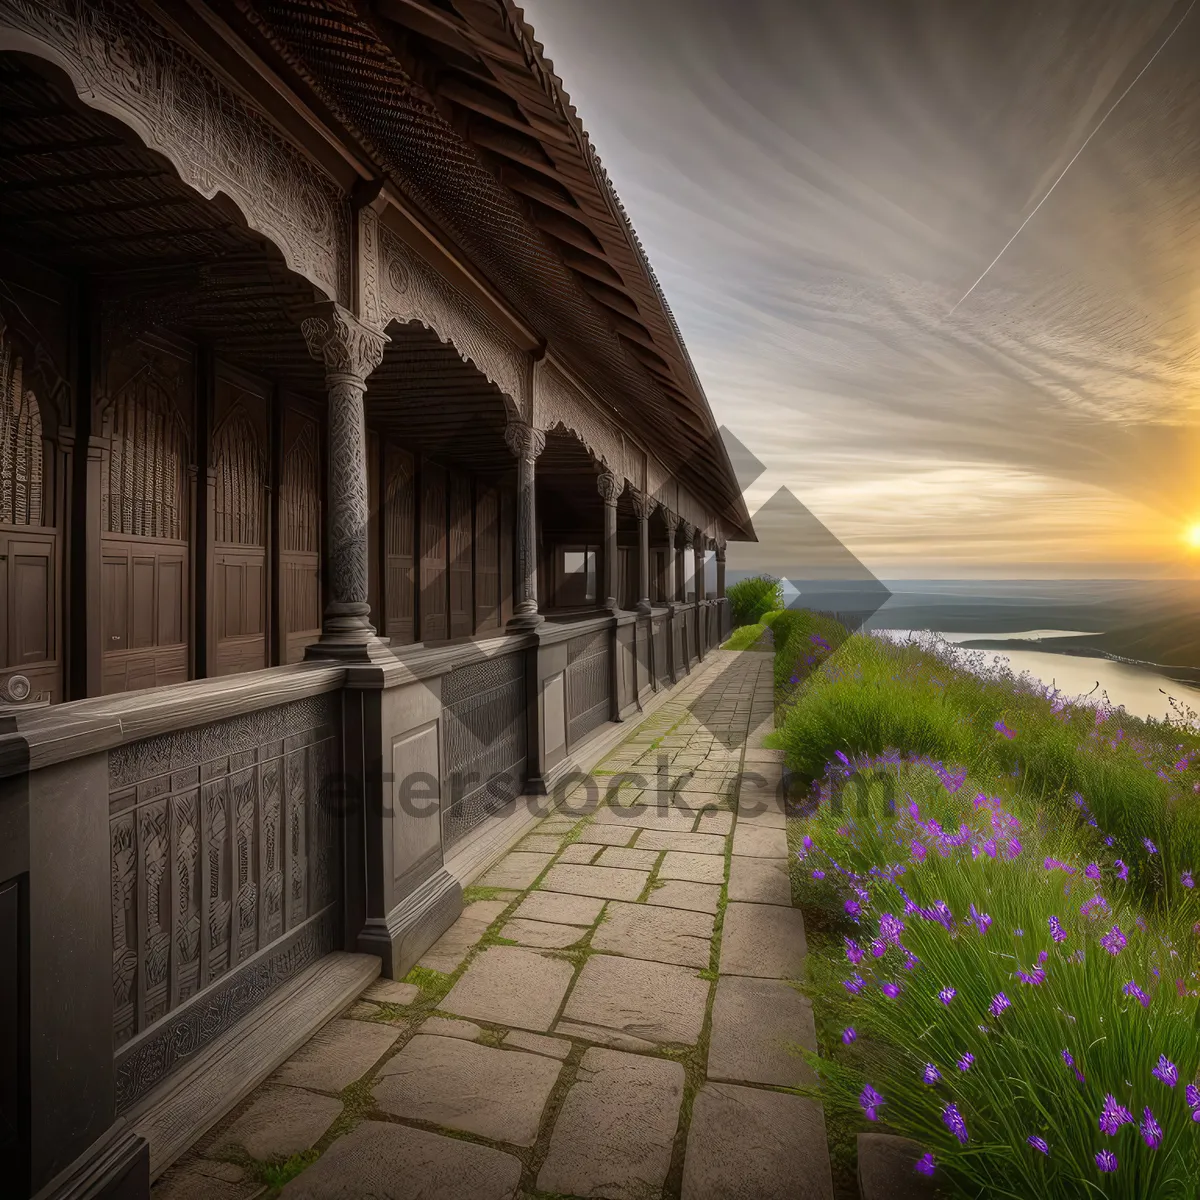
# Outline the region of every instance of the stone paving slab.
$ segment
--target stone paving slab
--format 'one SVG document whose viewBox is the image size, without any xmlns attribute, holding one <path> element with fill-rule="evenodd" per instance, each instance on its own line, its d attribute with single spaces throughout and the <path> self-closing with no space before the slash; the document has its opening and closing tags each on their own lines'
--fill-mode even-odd
<svg viewBox="0 0 1200 1200">
<path fill-rule="evenodd" d="M 208 1174 L 199 1161 L 178 1165 L 166 1173 L 153 1187 L 153 1200 L 246 1200 L 262 1190 L 244 1180 L 227 1180 Z"/>
<path fill-rule="evenodd" d="M 708 984 L 690 968 L 606 955 L 594 955 L 587 960 L 563 1012 L 563 1020 L 595 1025 L 653 1042 L 694 1044 L 700 1036 L 708 997 Z"/>
<path fill-rule="evenodd" d="M 777 979 L 799 978 L 802 973 L 806 944 L 802 915 L 798 910 L 783 906 L 735 902 L 726 905 L 721 944 L 720 973 Z"/>
<path fill-rule="evenodd" d="M 362 998 L 370 1001 L 387 1003 L 402 1006 L 410 1005 L 420 996 L 420 988 L 416 985 L 384 978 L 380 978 L 367 987 L 362 994 Z"/>
<path fill-rule="evenodd" d="M 339 1092 L 366 1073 L 395 1042 L 400 1035 L 400 1029 L 390 1025 L 338 1018 L 328 1023 L 280 1067 L 273 1078 L 275 1082 L 330 1092 Z"/>
<path fill-rule="evenodd" d="M 544 890 L 609 899 L 634 900 L 640 895 L 649 879 L 649 872 L 627 869 L 577 865 L 556 865 L 548 871 L 540 886 Z"/>
<path fill-rule="evenodd" d="M 565 1020 L 559 1020 L 555 1027 L 555 1032 L 563 1037 L 568 1037 L 615 1049 L 639 1053 L 655 1053 L 659 1048 L 658 1044 L 629 1034 L 622 1033 L 600 1026 Z"/>
<path fill-rule="evenodd" d="M 288 1183 L 280 1194 L 286 1200 L 495 1200 L 514 1200 L 520 1180 L 522 1165 L 518 1158 L 493 1148 L 393 1123 L 365 1121 L 345 1136 L 336 1140 L 318 1160 Z"/>
<path fill-rule="evenodd" d="M 419 1026 L 419 1032 L 423 1035 L 447 1037 L 471 1041 L 477 1040 L 482 1032 L 481 1027 L 472 1022 L 455 1018 L 449 1018 L 433 1015 L 425 1019 Z"/>
<path fill-rule="evenodd" d="M 602 851 L 602 847 L 594 843 L 577 842 L 566 846 L 558 858 L 558 863 L 591 864 Z"/>
<path fill-rule="evenodd" d="M 653 805 L 644 807 L 620 808 L 602 808 L 596 814 L 595 819 L 596 825 L 629 826 L 645 829 L 674 830 L 691 833 L 696 819 L 695 814 L 681 811 L 675 808 Z"/>
<path fill-rule="evenodd" d="M 515 851 L 505 856 L 478 881 L 481 886 L 490 886 L 523 890 L 529 887 L 547 866 L 553 856 L 548 853 L 534 853 Z"/>
<path fill-rule="evenodd" d="M 519 843 L 514 852 L 519 853 L 523 852 L 546 853 L 554 854 L 562 847 L 562 837 L 540 831 L 526 837 Z"/>
<path fill-rule="evenodd" d="M 682 1200 L 833 1200 L 833 1188 L 822 1109 L 816 1100 L 768 1090 L 712 1082 L 704 1084 L 695 1097 L 684 1162 Z"/>
<path fill-rule="evenodd" d="M 784 828 L 772 828 L 746 823 L 739 819 L 733 835 L 733 853 L 739 856 L 748 857 L 785 859 L 788 853 L 786 835 Z"/>
<path fill-rule="evenodd" d="M 606 847 L 595 861 L 595 865 L 605 867 L 616 867 L 650 871 L 657 865 L 659 854 L 658 850 L 642 848 L 640 844 L 634 848 L 614 847 Z"/>
<path fill-rule="evenodd" d="M 714 855 L 677 851 L 668 851 L 664 856 L 663 861 L 658 870 L 658 878 L 665 880 L 683 880 L 700 883 L 719 884 L 724 881 L 725 869 L 725 858 Z"/>
<path fill-rule="evenodd" d="M 555 892 L 533 891 L 513 911 L 513 918 L 542 921 L 552 923 L 577 925 L 586 927 L 594 924 L 604 907 L 604 899 L 600 898 Z"/>
<path fill-rule="evenodd" d="M 456 1015 L 546 1033 L 555 1019 L 574 972 L 569 962 L 518 947 L 492 946 L 482 952 L 470 965 L 441 1003 L 441 1009 Z"/>
<path fill-rule="evenodd" d="M 794 1088 L 816 1083 L 815 1074 L 793 1047 L 797 1045 L 816 1052 L 816 1032 L 811 1002 L 785 981 L 722 975 L 718 982 L 712 1010 L 712 1022 L 706 1073 L 710 1080 L 753 1083 Z"/>
<path fill-rule="evenodd" d="M 447 974 L 453 973 L 484 934 L 489 926 L 504 910 L 510 902 L 506 900 L 490 900 L 468 903 L 454 923 L 425 953 L 419 961 L 420 966 Z"/>
<path fill-rule="evenodd" d="M 591 942 L 592 948 L 629 957 L 704 969 L 708 967 L 715 920 L 706 913 L 645 905 L 613 902 L 608 905 L 604 921 L 596 929 Z"/>
<path fill-rule="evenodd" d="M 293 1087 L 269 1086 L 258 1091 L 249 1108 L 224 1130 L 213 1149 L 217 1152 L 240 1146 L 250 1157 L 260 1160 L 288 1157 L 314 1146 L 342 1111 L 343 1105 L 339 1099 Z"/>
<path fill-rule="evenodd" d="M 537 1177 L 537 1188 L 544 1192 L 625 1200 L 641 1200 L 659 1193 L 669 1171 L 685 1078 L 682 1065 L 665 1060 L 593 1048 L 584 1053 L 577 1075 L 556 1122 L 547 1156 Z"/>
<path fill-rule="evenodd" d="M 401 1118 L 416 1119 L 518 1146 L 531 1146 L 536 1141 L 542 1112 L 562 1068 L 555 1060 L 539 1054 L 493 1048 L 470 1042 L 418 1034 L 380 1069 L 373 1093 L 380 1110 Z"/>
<path fill-rule="evenodd" d="M 652 889 L 646 902 L 651 905 L 715 914 L 719 906 L 720 894 L 720 886 L 677 880 L 669 880 Z"/>
<path fill-rule="evenodd" d="M 696 826 L 696 832 L 700 834 L 711 834 L 723 837 L 728 835 L 733 830 L 733 813 L 723 810 L 706 810 L 701 813 Z"/>
<path fill-rule="evenodd" d="M 616 824 L 592 823 L 585 827 L 579 837 L 578 842 L 586 844 L 624 846 L 628 846 L 633 840 L 637 832 L 637 827 L 625 824 Z"/>
<path fill-rule="evenodd" d="M 731 857 L 728 890 L 729 901 L 762 903 L 788 906 L 791 902 L 791 884 L 786 860 L 745 857 L 735 854 Z"/>
<path fill-rule="evenodd" d="M 638 849 L 673 850 L 699 854 L 724 855 L 726 850 L 726 837 L 717 835 L 653 829 L 647 829 L 640 834 L 636 844 Z"/>
<path fill-rule="evenodd" d="M 586 935 L 587 931 L 584 927 L 513 918 L 500 928 L 500 937 L 512 940 L 522 945 L 546 949 L 562 949 L 573 945 Z"/>
<path fill-rule="evenodd" d="M 525 1050 L 557 1059 L 562 1060 L 568 1056 L 572 1048 L 572 1043 L 565 1039 L 526 1032 L 521 1030 L 510 1030 L 504 1037 L 504 1048 Z"/>
</svg>

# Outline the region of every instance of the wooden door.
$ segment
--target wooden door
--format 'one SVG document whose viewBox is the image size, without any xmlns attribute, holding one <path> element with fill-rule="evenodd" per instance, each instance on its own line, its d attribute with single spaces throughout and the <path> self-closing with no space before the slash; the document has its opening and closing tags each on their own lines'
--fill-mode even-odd
<svg viewBox="0 0 1200 1200">
<path fill-rule="evenodd" d="M 208 602 L 213 640 L 209 670 L 211 675 L 226 675 L 267 666 L 267 606 L 268 584 L 267 557 L 267 431 L 269 427 L 268 390 L 224 368 L 218 368 L 214 400 L 213 470 L 215 477 L 212 525 L 213 556 L 212 589 Z"/>
<path fill-rule="evenodd" d="M 471 480 L 464 476 L 452 473 L 449 480 L 449 595 L 450 637 L 470 636 L 473 631 L 474 608 L 472 570 L 472 539 L 473 509 Z"/>
<path fill-rule="evenodd" d="M 185 681 L 189 675 L 189 540 L 193 489 L 189 479 L 194 409 L 194 376 L 190 352 L 148 340 L 137 344 L 108 365 L 107 394 L 101 413 L 101 433 L 104 443 L 101 471 L 100 603 L 101 690 L 106 694 Z"/>
<path fill-rule="evenodd" d="M 0 318 L 0 701 L 9 701 L 8 680 L 19 673 L 29 682 L 28 699 L 57 701 L 62 698 L 62 675 L 58 641 L 61 596 L 58 581 L 58 530 L 54 527 L 53 490 L 48 484 L 47 458 L 53 461 L 43 432 L 40 403 L 34 388 L 41 381 L 26 371 L 26 347 L 18 345 Z"/>
<path fill-rule="evenodd" d="M 475 534 L 476 628 L 479 632 L 497 630 L 500 625 L 500 506 L 499 493 L 494 489 L 480 487 L 476 502 Z"/>
<path fill-rule="evenodd" d="M 321 615 L 320 548 L 321 536 L 319 427 L 314 415 L 291 403 L 284 409 L 282 425 L 282 463 L 279 498 L 279 619 L 280 657 L 282 662 L 293 663 L 303 659 L 305 648 L 320 637 Z"/>
<path fill-rule="evenodd" d="M 421 641 L 445 640 L 448 636 L 447 538 L 447 484 L 445 470 L 430 463 L 422 463 L 420 521 L 421 534 L 420 595 Z"/>
<path fill-rule="evenodd" d="M 386 446 L 384 454 L 384 475 L 383 534 L 385 549 L 384 571 L 385 579 L 385 634 L 395 645 L 410 644 L 415 640 L 414 616 L 416 592 L 414 567 L 415 515 L 414 476 L 414 461 L 412 455 L 396 447 Z"/>
</svg>

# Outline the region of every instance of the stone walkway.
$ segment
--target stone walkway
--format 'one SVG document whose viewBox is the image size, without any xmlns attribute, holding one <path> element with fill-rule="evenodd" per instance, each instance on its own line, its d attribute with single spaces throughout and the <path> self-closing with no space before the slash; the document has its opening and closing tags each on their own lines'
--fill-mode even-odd
<svg viewBox="0 0 1200 1200">
<path fill-rule="evenodd" d="M 778 753 L 755 748 L 771 716 L 771 657 L 720 651 L 598 766 L 590 798 L 582 786 L 467 892 L 465 911 L 404 982 L 378 981 L 342 1016 L 330 1023 L 154 1187 L 155 1200 L 236 1200 L 281 1192 L 286 1199 L 504 1200 L 561 1197 L 828 1200 L 833 1192 L 820 1104 L 791 1091 L 812 1079 L 793 1045 L 816 1046 L 811 1007 L 786 981 L 800 973 L 806 943 L 800 913 L 791 908 Z"/>
</svg>

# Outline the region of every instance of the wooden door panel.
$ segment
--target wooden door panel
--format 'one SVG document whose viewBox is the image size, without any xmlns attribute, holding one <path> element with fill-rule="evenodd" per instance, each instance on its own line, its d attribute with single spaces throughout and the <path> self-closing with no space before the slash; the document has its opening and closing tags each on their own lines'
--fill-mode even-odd
<svg viewBox="0 0 1200 1200">
<path fill-rule="evenodd" d="M 469 636 L 473 630 L 472 563 L 472 501 L 470 480 L 462 476 L 451 475 L 449 485 L 449 597 L 450 637 Z"/>
<path fill-rule="evenodd" d="M 305 648 L 320 636 L 320 595 L 319 562 L 317 554 L 281 553 L 280 618 L 284 632 L 283 659 L 288 663 L 303 660 Z"/>
<path fill-rule="evenodd" d="M 385 555 L 385 635 L 396 644 L 409 644 L 415 640 L 414 614 L 415 606 L 414 542 L 415 532 L 414 462 L 411 455 L 395 447 L 388 447 L 385 454 L 384 504 L 383 508 Z"/>
<path fill-rule="evenodd" d="M 283 411 L 283 465 L 279 499 L 279 643 L 282 662 L 291 663 L 303 660 L 305 648 L 319 638 L 321 622 L 320 550 L 322 533 L 320 516 L 319 425 L 315 418 L 291 403 Z"/>
<path fill-rule="evenodd" d="M 9 610 L 8 665 L 16 666 L 40 663 L 54 658 L 54 569 L 53 544 L 20 542 L 14 539 L 9 542 L 8 556 Z"/>
<path fill-rule="evenodd" d="M 421 524 L 420 605 L 422 641 L 444 640 L 448 635 L 447 612 L 447 504 L 445 471 L 431 464 L 423 464 L 421 478 Z"/>
<path fill-rule="evenodd" d="M 105 653 L 126 651 L 129 647 L 128 638 L 128 621 L 129 555 L 120 553 L 109 553 L 102 558 L 101 577 L 102 648 Z"/>
<path fill-rule="evenodd" d="M 476 630 L 495 630 L 500 624 L 500 512 L 499 494 L 495 490 L 481 488 L 477 497 L 474 547 L 475 552 L 476 606 Z"/>
</svg>

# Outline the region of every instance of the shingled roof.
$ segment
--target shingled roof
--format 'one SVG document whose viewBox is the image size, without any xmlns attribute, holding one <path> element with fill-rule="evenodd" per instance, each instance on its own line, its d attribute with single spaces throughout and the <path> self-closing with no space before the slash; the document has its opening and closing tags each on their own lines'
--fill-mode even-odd
<svg viewBox="0 0 1200 1200">
<path fill-rule="evenodd" d="M 658 281 L 581 121 L 519 8 L 505 0 L 206 0 L 247 44 L 301 95 L 323 121 L 378 166 L 381 174 L 478 272 L 524 322 L 572 365 L 623 424 L 636 434 L 735 535 L 754 537 L 744 502 L 699 380 Z"/>
</svg>

